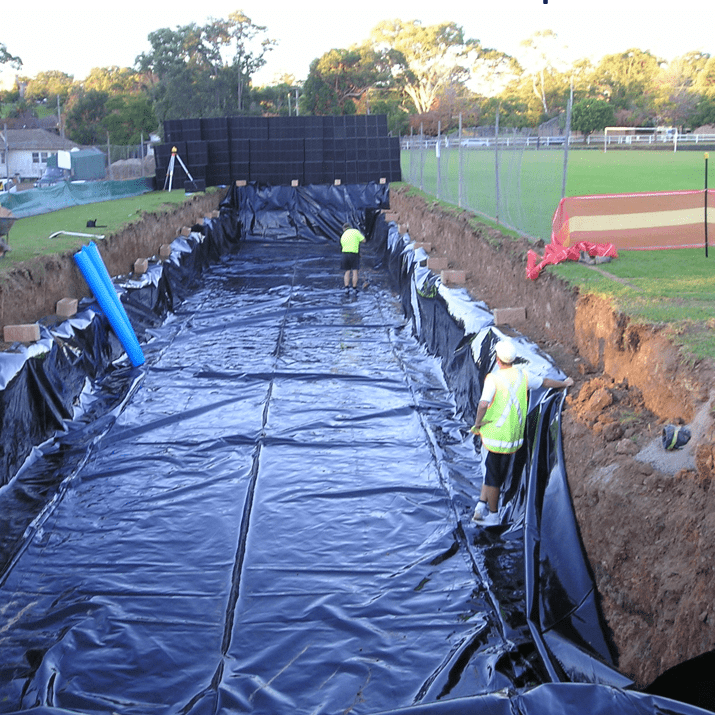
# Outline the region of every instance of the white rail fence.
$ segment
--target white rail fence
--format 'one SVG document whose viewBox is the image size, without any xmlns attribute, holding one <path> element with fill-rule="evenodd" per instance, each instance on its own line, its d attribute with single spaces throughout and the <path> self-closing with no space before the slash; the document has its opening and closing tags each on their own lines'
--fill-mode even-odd
<svg viewBox="0 0 715 715">
<path fill-rule="evenodd" d="M 599 135 L 593 134 L 588 136 L 572 135 L 568 138 L 568 147 L 585 147 L 604 148 L 621 146 L 625 147 L 654 145 L 675 150 L 681 145 L 715 145 L 715 134 L 639 135 Z M 462 137 L 461 146 L 469 148 L 492 148 L 496 146 L 508 148 L 538 148 L 563 147 L 566 142 L 566 136 L 541 136 L 502 135 L 498 137 Z M 445 148 L 460 146 L 459 137 L 446 135 L 439 137 L 427 137 L 413 135 L 400 138 L 402 150 L 425 148 L 436 148 L 438 143 Z"/>
</svg>

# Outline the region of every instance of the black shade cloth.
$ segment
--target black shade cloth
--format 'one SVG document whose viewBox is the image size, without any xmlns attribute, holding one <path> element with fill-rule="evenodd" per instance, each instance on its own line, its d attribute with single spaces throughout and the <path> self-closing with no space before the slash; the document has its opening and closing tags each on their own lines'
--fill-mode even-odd
<svg viewBox="0 0 715 715">
<path fill-rule="evenodd" d="M 467 431 L 499 335 L 485 306 L 473 303 L 463 291 L 448 291 L 418 266 L 410 242 L 378 214 L 388 203 L 386 187 L 331 188 L 321 196 L 279 198 L 264 187 L 228 192 L 220 219 L 208 221 L 206 231 L 175 241 L 171 260 L 154 266 L 143 280 L 123 283 L 123 298 L 148 358 L 143 368 L 131 369 L 99 313 L 90 305 L 74 320 L 45 336 L 47 373 L 26 375 L 14 357 L 5 382 L 31 385 L 14 393 L 20 425 L 34 410 L 21 395 L 43 396 L 42 430 L 58 430 L 29 452 L 17 474 L 0 492 L 3 532 L 0 586 L 0 712 L 7 713 L 414 713 L 559 713 L 588 702 L 588 712 L 697 712 L 686 705 L 626 690 L 630 682 L 615 670 L 600 620 L 593 583 L 578 537 L 565 479 L 559 422 L 563 393 L 543 390 L 531 396 L 528 442 L 506 491 L 502 528 L 482 529 L 470 521 L 481 483 L 481 456 Z M 368 232 L 358 294 L 344 290 L 336 231 L 348 215 Z M 540 374 L 558 375 L 549 358 L 517 336 L 521 364 Z M 301 236 L 308 224 L 322 227 L 309 238 Z M 5 402 L 5 420 L 12 424 L 10 402 Z"/>
</svg>

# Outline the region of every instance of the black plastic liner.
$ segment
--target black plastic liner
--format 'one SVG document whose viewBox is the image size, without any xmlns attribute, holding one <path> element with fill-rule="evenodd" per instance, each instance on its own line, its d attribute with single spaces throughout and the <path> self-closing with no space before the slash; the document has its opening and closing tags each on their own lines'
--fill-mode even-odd
<svg viewBox="0 0 715 715">
<path fill-rule="evenodd" d="M 124 281 L 122 298 L 148 358 L 142 368 L 131 368 L 97 308 L 89 303 L 78 317 L 43 334 L 44 355 L 17 354 L 3 362 L 3 425 L 16 426 L 18 472 L 0 491 L 2 526 L 0 593 L 0 712 L 6 713 L 545 713 L 696 713 L 695 707 L 628 690 L 629 682 L 613 667 L 592 579 L 578 536 L 566 482 L 560 439 L 562 392 L 541 390 L 532 400 L 522 468 L 505 490 L 504 527 L 481 529 L 470 520 L 481 483 L 481 457 L 467 431 L 499 334 L 486 307 L 443 285 L 421 266 L 411 243 L 379 214 L 389 204 L 386 186 L 330 187 L 320 194 L 253 186 L 227 194 L 219 219 L 207 220 L 205 232 L 175 240 L 171 260 L 153 266 L 142 282 Z M 356 296 L 343 290 L 336 231 L 348 215 L 369 233 L 360 278 L 370 284 Z M 558 374 L 548 357 L 517 335 L 520 356 L 539 374 Z"/>
</svg>

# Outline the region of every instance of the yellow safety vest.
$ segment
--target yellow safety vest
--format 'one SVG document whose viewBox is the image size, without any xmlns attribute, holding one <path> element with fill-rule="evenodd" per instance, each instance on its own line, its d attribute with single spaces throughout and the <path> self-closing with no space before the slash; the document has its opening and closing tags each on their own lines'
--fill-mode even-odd
<svg viewBox="0 0 715 715">
<path fill-rule="evenodd" d="M 524 439 L 524 430 L 527 411 L 528 390 L 528 382 L 526 374 L 518 368 L 504 368 L 491 374 L 496 382 L 496 393 L 483 418 L 484 423 L 480 429 L 480 433 L 483 445 L 490 451 L 506 454 L 510 454 L 517 451 L 522 446 Z"/>
</svg>

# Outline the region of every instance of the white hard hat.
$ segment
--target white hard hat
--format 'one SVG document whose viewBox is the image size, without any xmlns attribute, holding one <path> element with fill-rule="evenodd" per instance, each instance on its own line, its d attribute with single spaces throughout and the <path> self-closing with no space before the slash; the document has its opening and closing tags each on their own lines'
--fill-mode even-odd
<svg viewBox="0 0 715 715">
<path fill-rule="evenodd" d="M 513 343 L 507 340 L 501 340 L 496 345 L 495 351 L 497 356 L 502 363 L 509 364 L 513 363 L 516 357 L 516 349 Z"/>
</svg>

